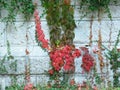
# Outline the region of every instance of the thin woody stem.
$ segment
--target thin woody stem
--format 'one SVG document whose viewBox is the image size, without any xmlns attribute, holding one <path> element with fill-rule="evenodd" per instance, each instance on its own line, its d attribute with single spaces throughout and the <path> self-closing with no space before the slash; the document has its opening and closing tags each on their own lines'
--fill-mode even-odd
<svg viewBox="0 0 120 90">
<path fill-rule="evenodd" d="M 92 13 L 90 24 L 90 33 L 89 42 L 89 46 L 91 46 L 92 42 L 92 36 L 93 38 L 92 31 L 93 19 L 93 15 Z"/>
</svg>

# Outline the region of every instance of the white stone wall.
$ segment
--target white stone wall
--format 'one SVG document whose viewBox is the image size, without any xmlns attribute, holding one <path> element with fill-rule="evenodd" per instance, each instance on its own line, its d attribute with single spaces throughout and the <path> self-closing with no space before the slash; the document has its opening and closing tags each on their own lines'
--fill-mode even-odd
<svg viewBox="0 0 120 90">
<path fill-rule="evenodd" d="M 39 74 L 44 73 L 44 70 L 48 70 L 49 66 L 49 57 L 46 51 L 45 53 L 37 44 L 35 40 L 35 24 L 33 16 L 30 21 L 31 22 L 26 22 L 24 23 L 21 15 L 17 15 L 15 25 L 6 26 L 8 27 L 4 32 L 5 26 L 5 22 L 0 21 L 0 33 L 4 33 L 0 35 L 0 58 L 2 58 L 7 52 L 6 41 L 8 40 L 10 44 L 11 52 L 11 53 L 15 58 L 17 61 L 17 70 L 16 74 L 24 74 L 25 70 L 25 53 L 26 47 L 30 53 L 29 55 L 30 61 L 30 69 L 32 74 Z M 93 39 L 94 41 L 98 40 L 98 31 L 101 26 L 103 43 L 103 44 L 108 46 L 109 45 L 108 40 L 109 42 L 109 37 L 110 29 L 112 30 L 111 41 L 113 42 L 112 45 L 113 45 L 119 30 L 120 30 L 120 3 L 117 4 L 119 5 L 113 6 L 115 5 L 110 5 L 110 9 L 113 19 L 112 23 L 107 16 L 107 14 L 103 15 L 101 23 L 101 25 L 99 23 L 97 20 L 97 17 L 94 18 L 93 25 Z M 90 21 L 90 14 L 89 16 L 82 19 L 82 20 L 80 19 L 81 13 L 81 12 L 77 3 L 76 0 L 73 0 L 72 4 L 75 4 L 75 12 L 74 16 L 76 23 L 77 27 L 75 29 L 75 35 L 74 42 L 76 46 L 77 47 L 84 46 L 88 44 L 89 42 Z M 31 81 L 35 83 L 35 84 L 41 82 L 39 83 L 47 82 L 48 78 L 46 75 L 31 75 Z M 49 31 L 46 20 L 45 19 L 45 15 L 42 19 L 41 17 L 42 28 L 44 31 L 46 38 L 49 39 Z M 76 62 L 76 72 L 81 72 L 80 63 L 81 62 L 81 58 L 79 58 L 75 60 Z M 6 85 L 9 85 L 10 81 L 10 76 L 8 75 L 0 75 L 0 79 L 3 78 L 5 78 Z M 24 80 L 24 75 L 18 75 L 17 78 L 18 78 L 18 82 L 22 83 Z M 78 82 L 83 80 L 82 75 L 74 75 L 77 81 Z M 38 9 L 41 16 L 42 12 L 43 9 L 39 3 Z M 4 9 L 1 14 L 1 17 L 5 16 L 7 13 Z M 26 32 L 28 35 L 28 42 L 26 39 Z"/>
</svg>

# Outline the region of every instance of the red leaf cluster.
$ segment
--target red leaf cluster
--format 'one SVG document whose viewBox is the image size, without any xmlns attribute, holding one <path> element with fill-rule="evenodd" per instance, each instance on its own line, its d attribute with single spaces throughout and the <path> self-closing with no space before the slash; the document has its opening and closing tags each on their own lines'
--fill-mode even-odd
<svg viewBox="0 0 120 90">
<path fill-rule="evenodd" d="M 49 69 L 51 70 L 48 70 L 48 73 L 51 75 L 53 75 L 54 72 L 53 69 Z"/>
<path fill-rule="evenodd" d="M 33 90 L 33 84 L 29 83 L 25 85 L 24 90 Z"/>
<path fill-rule="evenodd" d="M 41 44 L 41 47 L 47 49 L 49 49 L 48 40 L 45 39 L 45 36 L 41 27 L 41 24 L 39 14 L 37 10 L 35 10 L 34 15 L 36 27 L 37 38 L 38 42 L 42 43 Z"/>
<path fill-rule="evenodd" d="M 84 54 L 82 58 L 82 65 L 81 65 L 83 69 L 87 72 L 89 72 L 94 65 L 94 59 L 89 53 L 87 48 L 82 49 L 84 52 Z"/>
<path fill-rule="evenodd" d="M 70 46 L 66 45 L 66 46 L 56 49 L 50 52 L 49 54 L 51 61 L 51 65 L 52 65 L 54 70 L 56 71 L 60 71 L 62 67 L 63 67 L 63 68 L 66 72 L 70 71 L 74 71 L 75 67 L 74 64 L 74 60 L 75 58 L 80 56 L 81 54 L 80 50 L 76 49 L 72 50 L 74 49 Z M 49 73 L 51 74 L 50 70 Z"/>
</svg>

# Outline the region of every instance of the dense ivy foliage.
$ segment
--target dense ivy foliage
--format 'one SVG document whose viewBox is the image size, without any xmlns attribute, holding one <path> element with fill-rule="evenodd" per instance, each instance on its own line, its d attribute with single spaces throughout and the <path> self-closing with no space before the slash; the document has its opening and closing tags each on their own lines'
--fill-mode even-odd
<svg viewBox="0 0 120 90">
<path fill-rule="evenodd" d="M 72 6 L 70 6 L 70 0 L 69 1 L 69 3 L 64 2 L 64 0 L 41 0 L 42 4 L 45 9 L 45 11 L 47 15 L 46 17 L 48 25 L 49 25 L 50 33 L 50 42 L 52 47 L 55 47 L 59 45 L 61 46 L 66 45 L 73 45 L 74 33 L 75 23 L 73 15 L 74 15 L 74 11 Z"/>
<path fill-rule="evenodd" d="M 114 87 L 119 87 L 120 85 L 119 77 L 120 75 L 117 71 L 119 67 L 120 69 L 120 63 L 119 59 L 120 57 L 120 53 L 118 49 L 117 48 L 118 45 L 120 40 L 120 31 L 119 31 L 116 42 L 112 50 L 110 50 L 105 47 L 108 52 L 109 53 L 106 53 L 105 57 L 106 56 L 109 61 L 110 59 L 111 69 L 112 69 L 114 74 L 113 75 L 113 80 L 114 78 L 113 83 Z"/>
<path fill-rule="evenodd" d="M 9 13 L 4 16 L 6 17 L 3 17 L 3 20 L 6 22 L 14 22 L 17 14 L 22 14 L 26 22 L 27 21 L 31 18 L 31 17 L 33 14 L 35 8 L 35 4 L 34 6 L 32 0 L 0 0 L 0 8 L 1 10 L 5 10 Z"/>
<path fill-rule="evenodd" d="M 116 4 L 117 2 L 117 0 L 79 0 L 80 2 L 80 6 L 82 9 L 85 5 L 87 7 L 87 11 L 86 9 L 87 13 L 95 12 L 98 11 L 104 13 L 108 13 L 108 16 L 111 20 L 112 18 L 109 7 L 110 4 Z"/>
</svg>

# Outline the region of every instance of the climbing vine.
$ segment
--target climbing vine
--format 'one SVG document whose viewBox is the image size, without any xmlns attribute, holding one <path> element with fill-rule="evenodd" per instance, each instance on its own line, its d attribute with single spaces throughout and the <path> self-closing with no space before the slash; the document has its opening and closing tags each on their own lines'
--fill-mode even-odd
<svg viewBox="0 0 120 90">
<path fill-rule="evenodd" d="M 111 68 L 113 71 L 113 80 L 114 78 L 113 83 L 114 88 L 115 87 L 119 87 L 120 86 L 119 77 L 120 76 L 118 72 L 117 71 L 119 67 L 120 69 L 120 63 L 119 59 L 120 57 L 120 53 L 118 49 L 117 51 L 117 47 L 119 43 L 120 39 L 120 30 L 117 37 L 117 39 L 113 48 L 112 49 L 112 50 L 109 49 L 104 46 L 104 48 L 109 52 L 105 54 L 107 55 L 105 55 L 108 60 L 110 60 Z"/>
<path fill-rule="evenodd" d="M 0 0 L 0 9 L 1 7 L 0 12 L 1 14 L 2 10 L 6 10 L 7 12 L 5 16 L 5 17 L 2 18 L 2 20 L 8 23 L 8 22 L 12 23 L 15 22 L 17 14 L 22 14 L 24 18 L 24 22 L 25 21 L 31 20 L 30 19 L 33 14 L 35 7 L 35 6 L 32 1 L 33 0 Z"/>
<path fill-rule="evenodd" d="M 76 26 L 75 23 L 74 18 L 73 14 L 74 16 L 74 11 L 72 6 L 70 6 L 70 0 L 65 0 L 63 1 L 67 1 L 69 2 L 64 2 L 62 6 L 62 19 L 61 23 L 62 29 L 64 33 L 62 35 L 62 40 L 61 41 L 63 45 L 69 44 L 67 45 L 73 45 L 73 41 L 75 34 L 74 35 L 74 30 Z"/>
<path fill-rule="evenodd" d="M 47 23 L 49 27 L 50 39 L 50 48 L 47 48 L 43 47 L 44 41 L 46 40 L 41 40 L 45 38 L 44 37 L 40 40 L 41 39 L 37 37 L 39 36 L 40 37 L 44 36 L 42 33 L 38 35 L 38 31 L 36 32 L 37 40 L 38 42 L 38 40 L 43 43 L 40 44 L 42 44 L 42 48 L 49 49 L 49 54 L 51 62 L 51 68 L 48 72 L 50 76 L 50 78 L 55 80 L 55 84 L 60 84 L 60 83 L 59 79 L 61 75 L 60 76 L 60 71 L 63 70 L 65 72 L 73 73 L 75 71 L 74 60 L 75 58 L 80 56 L 80 52 L 77 48 L 76 50 L 75 47 L 73 44 L 73 40 L 75 35 L 74 34 L 74 30 L 76 26 L 75 24 L 74 17 L 74 10 L 72 6 L 70 5 L 71 1 L 69 0 L 49 0 L 49 3 L 48 0 L 41 0 L 42 4 L 42 5 L 45 9 Z M 68 79 L 64 80 L 66 81 L 65 84 L 68 80 Z M 42 32 L 40 29 L 39 34 L 40 32 L 43 33 Z M 46 47 L 48 44 L 47 42 Z M 64 77 L 63 77 L 64 79 L 66 78 Z M 39 22 L 38 24 L 40 24 Z M 62 55 L 64 56 L 61 56 Z"/>
<path fill-rule="evenodd" d="M 85 15 L 83 16 L 91 15 L 92 13 L 90 24 L 90 33 L 89 40 L 90 40 L 89 44 L 91 47 L 92 43 L 92 26 L 94 18 L 93 20 L 93 18 L 97 16 L 98 18 L 99 25 L 98 36 L 98 46 L 99 50 L 97 54 L 98 54 L 98 58 L 100 61 L 100 65 L 101 75 L 103 73 L 104 63 L 103 59 L 104 60 L 102 53 L 102 41 L 101 28 L 101 24 L 102 16 L 104 13 L 108 13 L 107 14 L 111 21 L 112 21 L 112 17 L 109 6 L 111 4 L 117 4 L 117 0 L 78 0 L 80 4 L 80 10 L 82 10 L 83 11 Z M 93 14 L 94 13 L 96 14 Z"/>
<path fill-rule="evenodd" d="M 9 71 L 13 72 L 17 71 L 16 70 L 16 66 L 17 68 L 16 63 L 17 63 L 15 59 L 14 61 L 14 55 L 13 57 L 11 53 L 9 41 L 7 41 L 7 53 L 2 57 L 4 58 L 0 58 L 0 73 L 3 74 L 9 73 Z M 9 67 L 6 67 L 7 66 Z M 11 70 L 9 70 L 9 69 L 10 69 Z"/>
<path fill-rule="evenodd" d="M 94 12 L 98 11 L 97 12 L 101 10 L 102 12 L 100 13 L 108 13 L 108 17 L 112 20 L 111 11 L 110 13 L 109 5 L 112 4 L 116 4 L 117 2 L 117 0 L 79 0 L 80 2 L 80 6 L 82 9 L 85 5 L 86 7 L 86 14 L 88 14 L 92 12 L 96 13 Z M 84 12 L 85 12 L 85 11 L 84 10 Z"/>
<path fill-rule="evenodd" d="M 49 0 L 49 3 L 48 0 L 41 0 L 42 4 L 42 5 L 45 9 L 45 11 L 47 15 L 46 14 L 47 23 L 49 27 L 50 31 L 49 30 L 50 34 L 50 41 L 51 47 L 55 48 L 59 43 L 60 42 L 61 34 L 61 30 L 60 25 L 61 27 L 60 19 L 61 21 L 60 10 L 60 5 L 61 5 L 59 0 Z"/>
<path fill-rule="evenodd" d="M 51 47 L 57 47 L 59 44 L 59 46 L 68 45 L 73 45 L 74 33 L 75 23 L 73 15 L 74 15 L 74 11 L 72 6 L 70 6 L 70 2 L 72 1 L 68 0 L 67 3 L 65 0 L 59 1 L 61 0 L 49 0 L 49 2 L 46 0 L 41 0 L 42 4 L 46 11 L 47 16 L 46 17 L 47 21 L 50 31 L 50 41 Z"/>
</svg>

